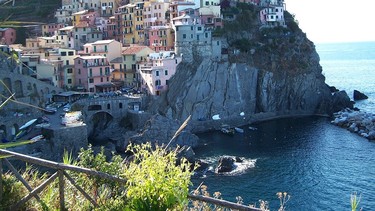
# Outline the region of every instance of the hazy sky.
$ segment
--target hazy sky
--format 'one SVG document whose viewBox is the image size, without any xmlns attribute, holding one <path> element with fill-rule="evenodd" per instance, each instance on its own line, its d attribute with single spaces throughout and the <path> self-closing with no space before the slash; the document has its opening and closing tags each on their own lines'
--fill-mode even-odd
<svg viewBox="0 0 375 211">
<path fill-rule="evenodd" d="M 315 43 L 336 42 L 368 41 L 375 41 L 375 0 L 361 0 L 357 1 L 341 0 L 285 0 L 286 8 L 290 13 L 295 14 L 301 29 L 307 33 L 307 37 Z"/>
</svg>

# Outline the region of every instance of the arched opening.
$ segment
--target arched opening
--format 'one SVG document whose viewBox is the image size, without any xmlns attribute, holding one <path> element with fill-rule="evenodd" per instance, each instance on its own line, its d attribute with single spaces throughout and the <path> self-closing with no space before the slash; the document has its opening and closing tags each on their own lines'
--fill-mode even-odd
<svg viewBox="0 0 375 211">
<path fill-rule="evenodd" d="M 7 138 L 7 134 L 6 127 L 5 125 L 1 125 L 0 128 L 0 137 L 1 141 L 0 142 L 2 142 L 4 141 L 2 140 Z"/>
<path fill-rule="evenodd" d="M 114 119 L 112 115 L 107 112 L 102 111 L 95 113 L 92 118 L 92 120 L 93 126 L 92 131 L 89 135 L 89 142 L 93 144 L 94 145 L 102 145 L 108 142 L 109 138 L 102 132 L 104 131 L 108 128 L 110 128 L 110 125 Z"/>
<path fill-rule="evenodd" d="M 88 111 L 95 111 L 102 110 L 102 106 L 100 105 L 91 105 L 89 106 L 88 107 Z"/>
<path fill-rule="evenodd" d="M 22 97 L 24 96 L 22 84 L 22 81 L 18 80 L 14 82 L 14 86 L 15 96 L 18 97 Z"/>
<path fill-rule="evenodd" d="M 12 90 L 11 79 L 9 78 L 4 78 L 3 81 L 4 85 L 1 86 L 3 91 L 3 94 L 7 96 L 11 93 L 8 92 L 12 92 Z M 2 86 L 6 85 L 5 86 L 5 87 Z"/>
<path fill-rule="evenodd" d="M 111 107 L 109 103 L 107 105 L 107 109 L 110 109 Z"/>
<path fill-rule="evenodd" d="M 123 104 L 121 103 L 119 103 L 119 109 L 122 109 L 123 108 Z"/>
</svg>

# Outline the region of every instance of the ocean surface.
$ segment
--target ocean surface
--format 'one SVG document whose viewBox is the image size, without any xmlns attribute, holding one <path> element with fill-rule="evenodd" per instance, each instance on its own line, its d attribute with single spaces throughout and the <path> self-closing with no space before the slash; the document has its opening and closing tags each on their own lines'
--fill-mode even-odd
<svg viewBox="0 0 375 211">
<path fill-rule="evenodd" d="M 291 197 L 286 206 L 288 210 L 320 210 L 350 210 L 350 194 L 356 191 L 361 194 L 360 206 L 365 210 L 375 210 L 375 142 L 371 142 L 357 135 L 330 124 L 330 119 L 317 117 L 282 119 L 264 122 L 252 126 L 258 129 L 253 131 L 246 126 L 243 134 L 237 133 L 233 136 L 228 136 L 218 132 L 212 132 L 200 134 L 201 144 L 195 151 L 198 157 L 210 164 L 210 170 L 214 169 L 220 156 L 240 156 L 246 161 L 239 165 L 238 169 L 230 174 L 218 175 L 209 171 L 193 178 L 194 187 L 202 183 L 208 186 L 208 191 L 212 194 L 217 191 L 221 192 L 223 199 L 236 202 L 236 196 L 241 196 L 245 204 L 259 203 L 260 199 L 268 201 L 272 210 L 277 210 L 279 203 L 276 192 L 287 192 Z M 317 50 L 320 56 L 323 73 L 326 77 L 326 82 L 341 90 L 346 90 L 351 98 L 354 88 L 369 96 L 368 100 L 357 102 L 355 106 L 365 111 L 375 113 L 375 41 L 365 43 L 341 43 L 317 45 Z"/>
</svg>

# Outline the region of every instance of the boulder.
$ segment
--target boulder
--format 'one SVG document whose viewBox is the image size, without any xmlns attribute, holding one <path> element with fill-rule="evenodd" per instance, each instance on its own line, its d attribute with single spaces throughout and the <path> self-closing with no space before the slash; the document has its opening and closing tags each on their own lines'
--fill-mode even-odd
<svg viewBox="0 0 375 211">
<path fill-rule="evenodd" d="M 333 102 L 332 105 L 332 110 L 333 112 L 337 112 L 345 108 L 353 109 L 354 102 L 350 100 L 350 99 L 346 92 L 344 91 L 338 91 L 340 92 L 335 92 L 332 97 Z"/>
<path fill-rule="evenodd" d="M 233 157 L 228 157 L 224 156 L 226 157 L 222 157 L 219 159 L 219 163 L 215 171 L 217 173 L 225 173 L 233 171 L 235 167 L 234 165 L 235 159 L 231 158 Z"/>
<path fill-rule="evenodd" d="M 361 91 L 355 90 L 353 92 L 353 99 L 356 100 L 361 100 L 368 99 L 368 96 L 363 93 L 359 92 Z"/>
</svg>

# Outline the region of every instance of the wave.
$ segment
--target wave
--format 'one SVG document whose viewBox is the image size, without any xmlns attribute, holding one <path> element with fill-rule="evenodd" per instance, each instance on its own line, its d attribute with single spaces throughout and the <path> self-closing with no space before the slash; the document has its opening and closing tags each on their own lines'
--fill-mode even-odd
<svg viewBox="0 0 375 211">
<path fill-rule="evenodd" d="M 221 155 L 223 156 L 214 156 L 210 157 L 202 158 L 200 160 L 205 163 L 209 165 L 208 166 L 202 173 L 202 177 L 206 177 L 210 173 L 223 175 L 234 176 L 240 175 L 246 172 L 249 168 L 254 168 L 256 163 L 257 159 L 253 159 L 242 157 L 226 155 Z M 234 168 L 235 169 L 230 172 L 221 173 L 217 173 L 215 170 L 218 165 L 220 157 L 230 157 L 234 159 L 235 160 L 241 160 L 241 162 L 234 162 Z"/>
</svg>

